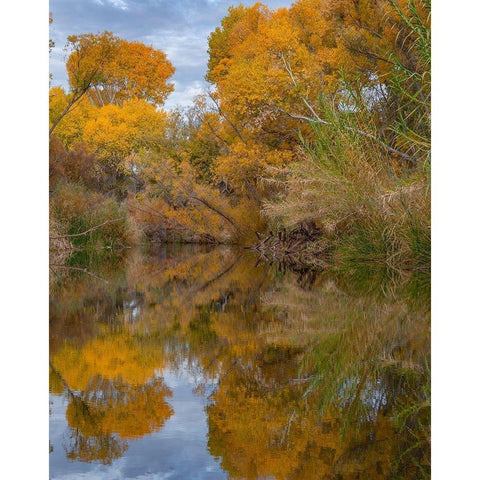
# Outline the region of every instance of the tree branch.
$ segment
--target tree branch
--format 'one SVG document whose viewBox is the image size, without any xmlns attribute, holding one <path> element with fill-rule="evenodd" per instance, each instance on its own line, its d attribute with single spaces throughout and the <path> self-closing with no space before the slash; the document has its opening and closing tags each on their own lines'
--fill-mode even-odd
<svg viewBox="0 0 480 480">
<path fill-rule="evenodd" d="M 51 135 L 58 124 L 61 120 L 70 110 L 72 106 L 76 103 L 89 91 L 93 84 L 93 81 L 98 72 L 98 68 L 91 72 L 88 78 L 84 78 L 81 82 L 77 79 L 75 88 L 73 92 L 73 96 L 71 100 L 65 109 L 59 117 L 54 122 L 49 130 L 49 136 Z M 77 85 L 81 84 L 81 88 Z"/>
<path fill-rule="evenodd" d="M 375 136 L 364 131 L 349 126 L 345 126 L 346 129 L 371 139 L 378 143 L 390 152 L 398 155 L 409 162 L 415 165 L 418 162 L 414 158 L 390 146 Z M 303 102 L 315 118 L 311 118 L 299 115 L 291 114 L 282 109 L 278 108 L 281 111 L 293 118 L 304 120 L 325 125 L 331 125 L 331 122 L 328 122 L 319 117 L 315 110 L 304 96 L 300 96 Z M 279 56 L 282 60 L 284 67 L 288 74 L 294 87 L 298 89 L 298 86 L 294 76 L 290 65 L 286 60 L 283 53 Z"/>
<path fill-rule="evenodd" d="M 238 129 L 229 119 L 223 112 L 220 107 L 220 106 L 214 97 L 211 92 L 208 92 L 208 97 L 212 100 L 216 107 L 220 116 L 222 116 L 232 128 L 241 141 L 246 145 L 246 141 L 245 140 Z"/>
<path fill-rule="evenodd" d="M 68 234 L 50 237 L 48 238 L 51 240 L 55 239 L 68 238 L 77 237 L 85 235 L 107 224 L 116 222 L 122 220 L 122 218 L 116 218 L 118 219 L 108 220 L 106 221 L 101 224 L 95 226 L 83 232 L 75 234 Z"/>
<path fill-rule="evenodd" d="M 54 130 L 61 120 L 70 110 L 73 105 L 79 101 L 88 90 L 89 86 L 85 88 L 78 94 L 74 94 L 71 100 L 60 116 L 56 119 L 52 125 L 49 130 L 49 137 L 53 132 Z"/>
<path fill-rule="evenodd" d="M 211 210 L 213 211 L 222 217 L 230 223 L 237 231 L 238 232 L 240 232 L 240 229 L 232 219 L 210 204 L 205 200 L 196 196 L 190 194 L 189 197 L 201 203 Z"/>
</svg>

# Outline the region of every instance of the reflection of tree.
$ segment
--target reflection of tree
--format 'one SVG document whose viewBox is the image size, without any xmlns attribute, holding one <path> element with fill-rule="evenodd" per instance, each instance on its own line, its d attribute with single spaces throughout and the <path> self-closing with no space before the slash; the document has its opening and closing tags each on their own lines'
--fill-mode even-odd
<svg viewBox="0 0 480 480">
<path fill-rule="evenodd" d="M 104 433 L 100 431 L 95 433 L 95 435 L 87 436 L 82 433 L 80 429 L 71 429 L 68 442 L 65 446 L 67 457 L 71 460 L 76 460 L 86 462 L 98 461 L 106 465 L 111 464 L 114 459 L 121 457 L 127 448 L 126 442 L 120 440 L 114 435 Z"/>
<path fill-rule="evenodd" d="M 309 383 L 293 379 L 298 366 L 288 352 L 280 349 L 269 360 L 267 356 L 259 358 L 256 364 L 246 365 L 238 362 L 221 381 L 216 392 L 211 397 L 211 404 L 207 407 L 209 430 L 209 452 L 222 459 L 222 467 L 234 478 L 254 479 L 272 477 L 278 479 L 302 479 L 337 478 L 351 479 L 356 478 L 384 479 L 390 470 L 390 464 L 396 443 L 393 424 L 388 416 L 379 415 L 369 424 L 359 424 L 344 433 L 340 410 L 333 408 L 321 416 L 317 408 L 318 394 L 305 395 Z M 283 379 L 273 376 L 275 370 L 283 372 Z"/>
<path fill-rule="evenodd" d="M 111 433 L 103 432 L 97 425 L 96 415 L 81 395 L 71 390 L 63 377 L 50 361 L 50 383 L 55 386 L 54 391 L 57 391 L 59 387 L 67 393 L 69 400 L 69 405 L 66 411 L 73 405 L 73 413 L 77 420 L 74 427 L 70 426 L 69 434 L 67 442 L 64 446 L 68 458 L 70 459 L 88 462 L 95 461 L 99 461 L 104 464 L 110 464 L 115 458 L 119 458 L 127 448 L 126 442 L 120 441 L 117 436 Z M 86 433 L 84 428 L 77 425 L 88 426 Z"/>
<path fill-rule="evenodd" d="M 170 390 L 165 384 L 162 378 L 153 378 L 144 385 L 133 386 L 118 379 L 113 381 L 97 376 L 92 379 L 89 385 L 76 400 L 82 400 L 70 402 L 66 414 L 70 427 L 81 429 L 85 435 L 93 435 L 97 432 L 116 433 L 122 439 L 130 439 L 152 433 L 160 429 L 168 418 L 173 414 L 173 410 L 164 398 L 172 395 Z M 88 412 L 84 410 L 84 405 L 88 405 Z"/>
<path fill-rule="evenodd" d="M 75 459 L 110 461 L 123 453 L 127 440 L 159 429 L 172 413 L 165 399 L 170 392 L 156 375 L 163 368 L 188 368 L 198 381 L 197 391 L 208 395 L 209 452 L 222 458 L 222 466 L 234 478 L 266 477 L 307 479 L 325 475 L 329 478 L 385 478 L 396 469 L 406 478 L 418 478 L 415 462 L 427 466 L 428 449 L 419 440 L 418 418 L 428 426 L 428 403 L 422 389 L 428 380 L 429 323 L 428 312 L 413 312 L 402 298 L 371 297 L 371 292 L 350 291 L 330 273 L 309 276 L 308 282 L 298 281 L 297 275 L 262 264 L 254 265 L 257 258 L 224 249 L 213 252 L 183 249 L 171 256 L 166 249 L 159 255 L 127 263 L 123 283 L 119 281 L 93 288 L 90 278 L 82 288 L 64 287 L 72 318 L 80 318 L 88 327 L 88 335 L 81 329 L 66 329 L 59 321 L 52 324 L 55 342 L 51 360 L 73 392 L 66 414 L 73 435 L 67 449 Z M 53 392 L 65 391 L 65 385 L 52 375 L 51 386 Z M 396 467 L 392 467 L 401 451 L 408 451 Z M 55 305 L 55 319 L 61 318 L 62 305 Z M 95 312 L 94 320 L 87 318 L 90 311 Z M 129 313 L 135 307 L 135 317 Z"/>
<path fill-rule="evenodd" d="M 217 318 L 213 326 L 220 340 L 228 337 L 231 352 L 237 352 L 240 359 L 233 367 L 223 360 L 224 368 L 208 408 L 209 422 L 209 448 L 211 453 L 222 458 L 222 465 L 233 478 L 258 478 L 272 476 L 278 479 L 341 478 L 347 479 L 360 478 L 382 479 L 397 475 L 413 479 L 421 478 L 421 471 L 428 471 L 428 436 L 422 436 L 424 425 L 428 425 L 428 397 L 424 393 L 424 386 L 428 384 L 429 316 L 426 311 L 412 312 L 401 298 L 352 297 L 339 290 L 333 281 L 319 278 L 316 287 L 307 292 L 295 282 L 287 279 L 262 297 L 265 313 L 254 313 L 255 322 L 244 320 L 231 324 L 229 314 Z M 395 419 L 402 415 L 408 416 L 408 427 L 402 430 Z M 275 312 L 273 321 L 267 321 L 266 312 Z M 302 378 L 297 378 L 301 366 Z M 416 413 L 420 408 L 423 419 Z"/>
<path fill-rule="evenodd" d="M 139 386 L 132 386 L 119 381 L 114 382 L 97 377 L 92 379 L 91 384 L 87 390 L 72 398 L 67 408 L 66 416 L 71 430 L 70 442 L 67 448 L 67 457 L 83 461 L 99 460 L 105 463 L 110 463 L 112 459 L 122 455 L 128 446 L 126 440 L 142 436 L 159 430 L 173 413 L 173 409 L 165 401 L 165 396 L 171 396 L 171 392 L 161 378 L 154 378 L 145 385 Z"/>
<path fill-rule="evenodd" d="M 124 304 L 130 304 L 138 301 L 135 295 L 135 290 L 125 288 L 125 276 L 122 268 L 126 265 L 119 260 L 115 262 L 110 261 L 100 265 L 94 264 L 88 268 L 109 279 L 108 284 L 95 278 L 73 271 L 66 270 L 61 273 L 69 272 L 69 276 L 64 277 L 51 286 L 49 315 L 50 325 L 50 349 L 52 353 L 63 346 L 64 340 L 68 339 L 78 347 L 86 343 L 100 333 L 97 326 L 106 325 L 120 325 L 122 321 L 121 314 L 124 309 Z M 87 264 L 87 260 L 81 259 Z"/>
<path fill-rule="evenodd" d="M 122 455 L 128 446 L 127 441 L 159 430 L 174 412 L 165 399 L 173 394 L 161 378 L 155 375 L 155 368 L 162 365 L 162 350 L 156 351 L 155 346 L 149 342 L 123 332 L 95 339 L 78 349 L 68 344 L 54 355 L 51 364 L 51 387 L 53 391 L 66 391 L 69 398 L 66 416 L 70 429 L 70 439 L 65 447 L 69 458 L 85 461 L 95 460 L 107 463 Z"/>
</svg>

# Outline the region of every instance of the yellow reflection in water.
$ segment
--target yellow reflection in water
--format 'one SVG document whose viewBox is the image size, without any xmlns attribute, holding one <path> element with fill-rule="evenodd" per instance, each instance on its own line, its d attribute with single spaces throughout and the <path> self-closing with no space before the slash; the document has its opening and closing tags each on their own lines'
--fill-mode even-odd
<svg viewBox="0 0 480 480">
<path fill-rule="evenodd" d="M 253 256 L 231 249 L 201 250 L 180 249 L 143 256 L 137 251 L 112 271 L 106 264 L 96 272 L 108 282 L 80 274 L 59 280 L 52 288 L 51 317 L 51 392 L 68 392 L 67 420 L 72 434 L 66 449 L 69 458 L 107 463 L 125 453 L 128 440 L 159 430 L 174 412 L 166 400 L 172 393 L 161 377 L 163 369 L 190 369 L 199 378 L 196 391 L 208 397 L 209 453 L 220 458 L 222 467 L 233 478 L 307 479 L 312 478 L 428 478 L 429 465 L 429 308 L 412 307 L 412 301 L 393 287 L 388 295 L 372 295 L 371 288 L 350 290 L 348 281 L 331 274 L 281 272 L 273 265 L 259 264 Z"/>
</svg>

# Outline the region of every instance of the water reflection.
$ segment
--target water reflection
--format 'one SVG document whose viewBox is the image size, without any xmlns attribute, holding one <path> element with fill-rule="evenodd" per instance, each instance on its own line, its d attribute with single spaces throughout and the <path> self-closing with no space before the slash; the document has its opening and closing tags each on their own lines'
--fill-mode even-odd
<svg viewBox="0 0 480 480">
<path fill-rule="evenodd" d="M 372 284 L 338 274 L 291 270 L 261 262 L 248 252 L 229 248 L 171 247 L 145 253 L 131 251 L 123 260 L 103 262 L 90 266 L 94 276 L 67 269 L 52 279 L 50 318 L 51 401 L 56 402 L 63 394 L 65 415 L 53 422 L 63 432 L 61 444 L 52 440 L 51 477 L 59 478 L 73 472 L 102 471 L 105 478 L 137 478 L 157 474 L 161 478 L 273 478 L 278 479 L 429 478 L 429 308 L 408 277 L 372 290 Z M 178 444 L 177 455 L 185 460 L 173 465 L 167 445 Z M 191 441 L 188 448 L 179 444 L 179 439 Z M 188 397 L 189 409 L 181 402 Z"/>
</svg>

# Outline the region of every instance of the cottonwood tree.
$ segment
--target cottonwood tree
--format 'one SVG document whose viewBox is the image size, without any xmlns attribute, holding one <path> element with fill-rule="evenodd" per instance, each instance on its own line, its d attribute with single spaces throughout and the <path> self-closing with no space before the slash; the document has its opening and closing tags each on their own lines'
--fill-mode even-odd
<svg viewBox="0 0 480 480">
<path fill-rule="evenodd" d="M 156 106 L 162 105 L 169 93 L 173 90 L 173 85 L 167 81 L 173 74 L 175 70 L 167 58 L 164 52 L 138 42 L 128 42 L 106 31 L 100 34 L 93 34 L 73 35 L 68 38 L 67 49 L 71 52 L 67 61 L 67 69 L 71 91 L 69 101 L 62 113 L 52 122 L 49 132 L 51 134 L 61 120 L 81 98 L 87 94 L 94 105 L 101 106 L 114 103 L 120 105 L 126 100 L 137 98 L 144 100 Z"/>
</svg>

